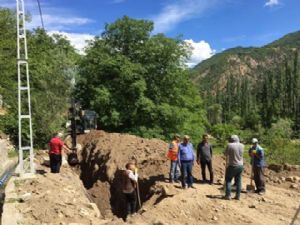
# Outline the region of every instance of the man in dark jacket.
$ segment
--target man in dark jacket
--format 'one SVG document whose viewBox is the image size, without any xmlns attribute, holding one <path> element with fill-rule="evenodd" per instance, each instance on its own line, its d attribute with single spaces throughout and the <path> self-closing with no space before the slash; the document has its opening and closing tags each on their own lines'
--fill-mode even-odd
<svg viewBox="0 0 300 225">
<path fill-rule="evenodd" d="M 136 201 L 137 197 L 136 194 L 136 190 L 138 179 L 138 177 L 137 170 L 134 163 L 127 163 L 126 166 L 126 170 L 124 171 L 123 186 L 123 192 L 125 196 L 126 202 L 126 208 L 127 216 L 135 213 L 136 211 Z"/>
<path fill-rule="evenodd" d="M 208 135 L 206 134 L 204 134 L 202 138 L 202 142 L 199 143 L 197 147 L 197 163 L 201 165 L 202 177 L 204 183 L 207 182 L 206 177 L 206 167 L 207 165 L 210 175 L 210 180 L 209 182 L 212 186 L 213 182 L 213 178 L 212 159 L 212 147 L 208 142 Z"/>
</svg>

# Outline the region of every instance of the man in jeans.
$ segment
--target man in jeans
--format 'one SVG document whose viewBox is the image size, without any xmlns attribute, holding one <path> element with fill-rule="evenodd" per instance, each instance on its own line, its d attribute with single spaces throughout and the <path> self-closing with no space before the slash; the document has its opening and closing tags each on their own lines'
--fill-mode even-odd
<svg viewBox="0 0 300 225">
<path fill-rule="evenodd" d="M 62 133 L 58 133 L 56 136 L 51 139 L 48 145 L 49 145 L 50 151 L 49 150 L 50 163 L 51 173 L 59 173 L 62 162 L 62 151 L 63 147 L 66 151 L 70 152 L 71 151 L 64 143 L 61 138 L 63 137 L 63 135 Z"/>
<path fill-rule="evenodd" d="M 206 167 L 207 165 L 210 175 L 210 182 L 209 182 L 212 186 L 213 182 L 213 178 L 212 159 L 212 147 L 208 142 L 208 135 L 206 134 L 204 134 L 202 138 L 202 142 L 199 143 L 197 147 L 197 163 L 201 165 L 201 167 L 203 183 L 205 183 L 207 182 L 206 177 Z"/>
<path fill-rule="evenodd" d="M 194 162 L 194 152 L 193 145 L 189 142 L 189 138 L 190 139 L 188 135 L 185 135 L 183 141 L 184 142 L 179 145 L 178 158 L 179 164 L 181 168 L 182 184 L 182 188 L 185 189 L 186 189 L 187 185 L 190 188 L 194 188 L 193 183 L 193 179 L 192 170 Z"/>
<path fill-rule="evenodd" d="M 227 166 L 225 176 L 226 190 L 225 199 L 230 201 L 231 197 L 231 182 L 234 177 L 236 183 L 236 187 L 237 185 L 235 199 L 238 200 L 240 199 L 241 187 L 241 182 L 243 170 L 243 159 L 244 145 L 240 143 L 239 138 L 237 135 L 232 135 L 231 138 L 232 143 L 229 143 L 226 148 L 224 153 L 226 157 L 226 164 Z"/>
<path fill-rule="evenodd" d="M 169 146 L 168 157 L 170 160 L 170 168 L 169 179 L 170 183 L 173 183 L 175 181 L 177 184 L 179 176 L 178 163 L 178 145 L 180 140 L 180 136 L 179 134 L 175 134 L 172 141 Z"/>
<path fill-rule="evenodd" d="M 259 145 L 258 144 L 258 139 L 254 138 L 252 140 L 252 144 L 253 144 L 249 150 L 249 155 L 251 158 L 251 163 L 253 166 L 252 170 L 253 168 L 254 179 L 256 187 L 256 191 L 255 192 L 261 195 L 265 193 L 264 165 L 264 152 L 263 148 Z"/>
</svg>

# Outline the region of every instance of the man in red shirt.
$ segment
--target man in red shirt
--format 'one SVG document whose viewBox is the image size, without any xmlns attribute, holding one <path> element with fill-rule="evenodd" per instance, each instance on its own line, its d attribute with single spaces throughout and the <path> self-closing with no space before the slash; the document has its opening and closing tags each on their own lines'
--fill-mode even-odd
<svg viewBox="0 0 300 225">
<path fill-rule="evenodd" d="M 58 133 L 56 136 L 51 139 L 48 145 L 49 145 L 50 152 L 49 150 L 50 163 L 51 173 L 59 173 L 62 162 L 62 150 L 64 146 L 65 146 L 63 141 L 61 139 L 63 135 L 61 134 L 63 133 Z"/>
</svg>

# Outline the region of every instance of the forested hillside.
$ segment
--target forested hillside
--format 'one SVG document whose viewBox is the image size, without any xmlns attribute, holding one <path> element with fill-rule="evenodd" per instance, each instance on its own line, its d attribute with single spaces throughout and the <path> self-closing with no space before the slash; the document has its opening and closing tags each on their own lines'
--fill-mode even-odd
<svg viewBox="0 0 300 225">
<path fill-rule="evenodd" d="M 236 48 L 220 53 L 196 66 L 192 72 L 184 65 L 191 52 L 191 47 L 180 38 L 170 38 L 162 34 L 152 35 L 153 21 L 137 20 L 125 16 L 107 25 L 101 35 L 90 42 L 83 56 L 78 55 L 76 51 L 64 37 L 56 35 L 50 36 L 42 29 L 28 31 L 28 44 L 34 138 L 36 146 L 44 146 L 53 133 L 63 129 L 67 118 L 70 97 L 74 96 L 84 109 L 97 111 L 99 128 L 111 132 L 131 133 L 144 137 L 154 137 L 169 140 L 174 133 L 189 134 L 194 142 L 198 140 L 204 132 L 210 132 L 216 139 L 222 149 L 229 136 L 234 133 L 240 135 L 243 141 L 247 141 L 256 136 L 273 151 L 266 151 L 270 159 L 277 161 L 299 163 L 298 144 L 293 144 L 290 140 L 298 137 L 300 128 L 300 79 L 299 32 L 289 35 L 262 48 Z M 0 9 L 0 69 L 1 73 L 0 90 L 4 103 L 0 118 L 0 129 L 16 140 L 17 134 L 17 81 L 15 12 L 8 9 Z M 71 89 L 71 79 L 75 76 L 77 81 L 74 94 Z M 289 154 L 280 154 L 287 149 Z"/>
<path fill-rule="evenodd" d="M 67 102 L 71 93 L 71 89 L 70 81 L 76 68 L 75 65 L 79 58 L 75 50 L 66 39 L 58 35 L 51 37 L 43 30 L 38 29 L 33 31 L 27 31 L 30 76 L 33 123 L 34 139 L 36 145 L 44 145 L 48 140 L 51 135 L 62 127 L 66 120 L 65 114 L 68 106 Z M 16 56 L 17 52 L 16 45 L 16 17 L 14 11 L 7 9 L 0 9 L 0 81 L 0 93 L 3 97 L 4 106 L 6 113 L 4 116 L 0 116 L 0 129 L 15 139 L 18 133 L 17 120 L 17 106 L 18 102 L 17 97 L 17 65 Z"/>
<path fill-rule="evenodd" d="M 191 76 L 199 91 L 204 100 L 208 120 L 210 125 L 208 129 L 218 140 L 221 146 L 225 143 L 228 136 L 233 133 L 239 134 L 243 141 L 249 142 L 252 137 L 258 137 L 266 149 L 266 155 L 267 161 L 299 163 L 299 144 L 297 140 L 292 141 L 290 140 L 299 138 L 300 130 L 300 59 L 299 55 L 300 45 L 300 31 L 287 35 L 280 39 L 270 44 L 260 48 L 246 48 L 238 47 L 224 51 L 197 65 L 191 72 Z"/>
<path fill-rule="evenodd" d="M 296 32 L 288 35 L 268 45 L 261 48 L 236 48 L 227 50 L 201 63 L 194 68 L 193 73 L 193 81 L 196 83 L 204 97 L 208 113 L 208 117 L 211 124 L 237 122 L 244 128 L 257 129 L 260 124 L 265 128 L 269 128 L 280 119 L 287 119 L 292 122 L 294 136 L 298 136 L 300 129 L 300 59 L 299 55 L 300 43 L 300 32 Z"/>
</svg>

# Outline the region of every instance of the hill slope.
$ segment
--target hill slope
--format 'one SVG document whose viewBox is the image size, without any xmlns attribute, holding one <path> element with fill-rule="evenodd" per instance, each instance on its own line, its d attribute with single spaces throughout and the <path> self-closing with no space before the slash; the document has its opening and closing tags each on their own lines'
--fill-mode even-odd
<svg viewBox="0 0 300 225">
<path fill-rule="evenodd" d="M 198 64 L 192 71 L 192 79 L 204 96 L 208 105 L 217 104 L 221 105 L 222 109 L 222 118 L 223 122 L 231 119 L 235 114 L 243 117 L 257 112 L 261 117 L 264 126 L 269 126 L 279 118 L 288 118 L 294 120 L 295 123 L 300 114 L 300 108 L 296 105 L 300 105 L 300 95 L 299 91 L 300 85 L 299 63 L 300 37 L 300 31 L 286 35 L 280 39 L 260 48 L 245 48 L 239 47 L 230 49 L 220 53 Z"/>
</svg>

